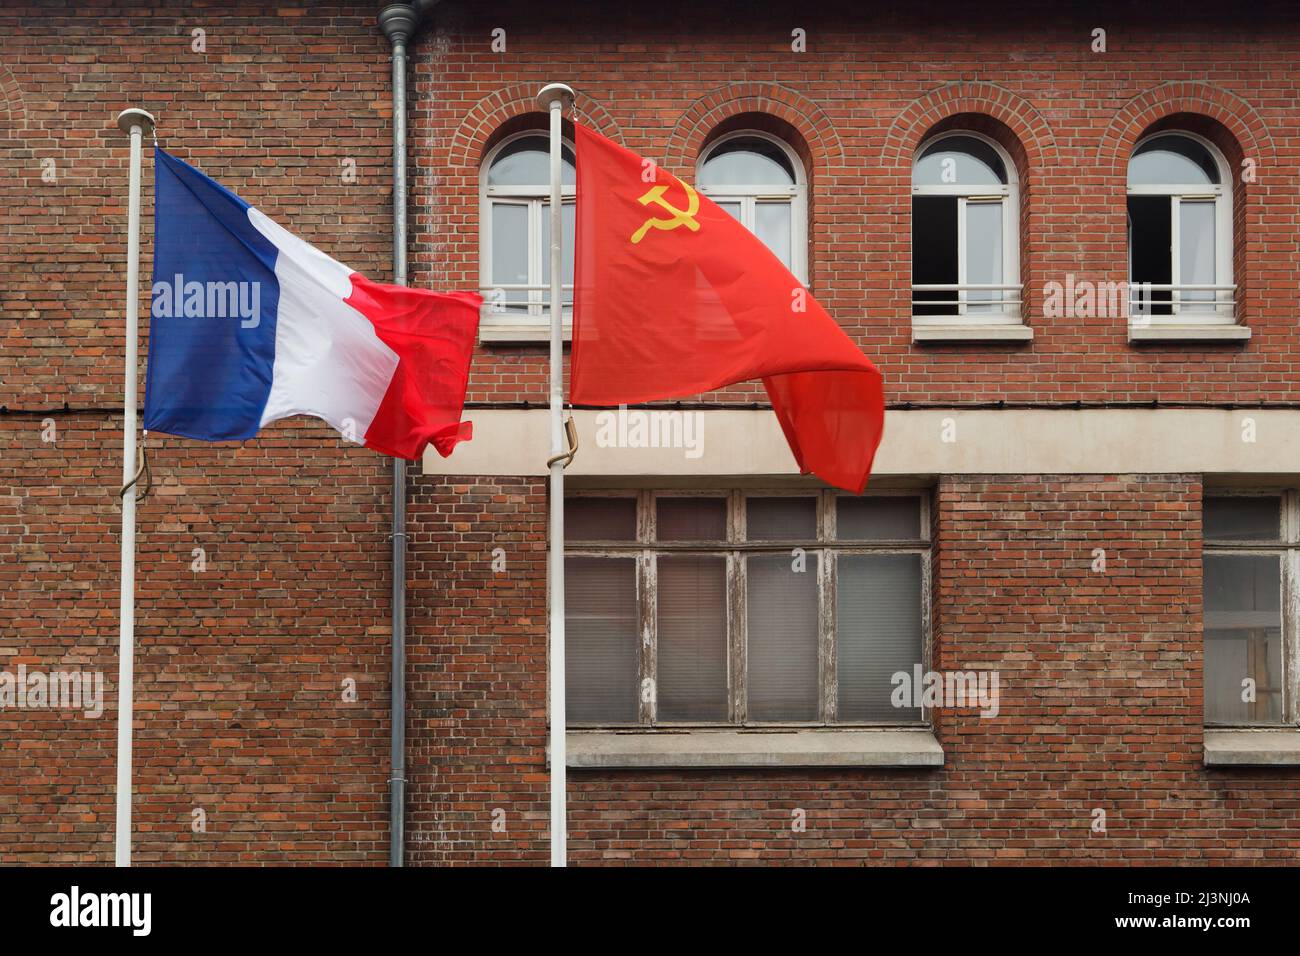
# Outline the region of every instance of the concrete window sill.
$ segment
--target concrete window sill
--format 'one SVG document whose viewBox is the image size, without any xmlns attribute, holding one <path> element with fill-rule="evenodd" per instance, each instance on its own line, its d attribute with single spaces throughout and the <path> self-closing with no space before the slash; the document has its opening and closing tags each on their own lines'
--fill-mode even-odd
<svg viewBox="0 0 1300 956">
<path fill-rule="evenodd" d="M 1242 730 L 1206 729 L 1204 736 L 1204 766 L 1300 766 L 1300 729 L 1279 728 Z"/>
<path fill-rule="evenodd" d="M 550 337 L 549 319 L 541 322 L 505 321 L 484 318 L 480 321 L 479 332 L 480 343 L 488 344 L 541 343 L 548 342 Z M 571 320 L 565 317 L 562 327 L 562 338 L 564 342 L 571 342 Z"/>
<path fill-rule="evenodd" d="M 1136 343 L 1149 342 L 1241 342 L 1251 339 L 1251 329 L 1243 325 L 1205 325 L 1183 326 L 1153 324 L 1142 327 L 1129 326 L 1129 340 Z"/>
<path fill-rule="evenodd" d="M 922 729 L 841 730 L 803 729 L 791 731 L 753 730 L 658 730 L 650 731 L 574 731 L 567 733 L 567 767 L 578 769 L 660 769 L 847 767 L 938 767 L 944 764 L 944 751 L 932 732 Z"/>
<path fill-rule="evenodd" d="M 930 325 L 913 323 L 912 337 L 913 343 L 972 342 L 1027 342 L 1033 339 L 1033 330 L 1030 326 L 1013 324 L 987 325 L 982 326 L 970 324 L 952 325 Z"/>
</svg>

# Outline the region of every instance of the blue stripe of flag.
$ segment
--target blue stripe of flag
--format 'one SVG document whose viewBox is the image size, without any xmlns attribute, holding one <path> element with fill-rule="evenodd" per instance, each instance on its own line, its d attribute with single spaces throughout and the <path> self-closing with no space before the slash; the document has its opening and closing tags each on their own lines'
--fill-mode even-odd
<svg viewBox="0 0 1300 956">
<path fill-rule="evenodd" d="M 249 204 L 195 168 L 156 147 L 154 269 L 144 421 L 146 429 L 208 441 L 248 439 L 257 433 L 271 388 L 279 292 L 275 271 L 277 248 L 254 227 L 248 217 Z"/>
</svg>

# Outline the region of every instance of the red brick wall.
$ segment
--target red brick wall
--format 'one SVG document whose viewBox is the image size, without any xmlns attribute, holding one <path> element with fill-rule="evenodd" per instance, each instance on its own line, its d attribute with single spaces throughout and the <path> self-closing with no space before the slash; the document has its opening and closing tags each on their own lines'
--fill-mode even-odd
<svg viewBox="0 0 1300 956">
<path fill-rule="evenodd" d="M 525 5 L 480 9 L 452 2 L 439 14 L 446 36 L 430 35 L 414 49 L 412 278 L 454 288 L 477 285 L 477 162 L 501 123 L 530 110 L 538 83 L 561 75 L 581 90 L 585 120 L 684 175 L 711 129 L 737 114 L 766 110 L 791 124 L 811 156 L 811 272 L 816 294 L 882 364 L 892 401 L 1290 401 L 1297 242 L 1292 228 L 1300 182 L 1293 62 L 1300 46 L 1300 25 L 1265 5 L 1231 28 L 1204 14 L 1141 21 L 1125 9 L 1071 16 L 1042 5 L 1006 8 L 1013 30 L 991 28 L 981 16 L 906 6 L 877 13 L 712 18 L 699 10 L 643 20 L 588 10 L 553 25 Z M 118 104 L 139 104 L 156 111 L 162 141 L 355 268 L 384 276 L 389 262 L 387 50 L 368 10 L 288 3 L 267 16 L 261 4 L 179 15 L 173 5 L 127 4 L 93 17 L 69 1 L 4 12 L 0 190 L 7 243 L 2 251 L 6 367 L 0 405 L 113 404 L 118 393 L 125 148 L 113 121 Z M 1114 321 L 1047 320 L 1036 314 L 1043 282 L 1070 272 L 1114 281 L 1124 278 L 1124 163 L 1131 142 L 1165 115 L 1195 111 L 1212 117 L 1257 167 L 1257 181 L 1241 191 L 1237 275 L 1254 338 L 1246 346 L 1132 348 Z M 1015 347 L 911 346 L 909 325 L 908 165 L 913 145 L 937 122 L 971 112 L 989 113 L 1018 137 L 1026 153 L 1025 276 L 1034 343 Z M 470 396 L 477 401 L 544 400 L 544 350 L 495 347 L 478 356 Z M 789 29 L 796 23 L 809 31 L 809 52 L 789 52 Z M 1090 53 L 1091 29 L 1107 28 L 1109 53 Z M 508 52 L 490 53 L 490 30 L 507 29 Z M 344 158 L 357 160 L 358 182 L 345 183 L 339 173 Z M 190 51 L 194 28 L 207 30 L 207 54 Z M 55 183 L 40 180 L 46 159 L 55 162 Z"/>
<path fill-rule="evenodd" d="M 1264 8 L 1244 31 L 1213 17 L 1137 19 L 1130 9 L 1063 15 L 1057 6 L 1012 6 L 993 28 L 983 14 L 911 5 L 868 17 L 851 7 L 823 16 L 692 12 L 655 19 L 587 9 L 560 23 L 516 7 L 449 11 L 447 37 L 418 50 L 415 149 L 434 160 L 415 177 L 414 275 L 455 285 L 477 283 L 477 163 L 503 126 L 538 121 L 532 96 L 547 81 L 564 80 L 578 89 L 586 123 L 688 177 L 710 131 L 749 112 L 776 115 L 793 129 L 794 145 L 809 158 L 813 290 L 884 370 L 890 402 L 1011 402 L 1290 401 L 1297 342 L 1291 300 L 1298 281 L 1294 221 L 1298 181 L 1295 65 L 1300 27 Z M 944 713 L 937 722 L 949 762 L 938 772 L 571 773 L 570 856 L 579 862 L 787 860 L 910 861 L 1293 859 L 1300 840 L 1293 772 L 1206 772 L 1202 766 L 1199 480 L 1196 476 L 945 480 L 936 495 L 936 668 L 997 668 L 1003 676 L 1004 710 L 999 721 Z M 1256 157 L 1256 183 L 1237 185 L 1235 278 L 1254 338 L 1246 346 L 1132 348 L 1122 320 L 1043 319 L 1040 289 L 1049 280 L 1126 278 L 1124 169 L 1129 148 L 1150 125 L 1186 113 L 1205 114 L 1194 126 L 1221 141 L 1229 158 Z M 959 123 L 972 114 L 1018 158 L 1023 186 L 1022 259 L 1032 346 L 919 348 L 910 344 L 909 164 L 913 148 L 932 126 Z M 523 755 L 502 747 L 494 708 L 445 714 L 458 749 L 447 752 L 433 793 L 439 840 L 460 820 L 469 843 L 436 845 L 427 861 L 545 859 L 544 686 L 536 685 Z M 471 395 L 481 401 L 545 401 L 545 353 L 542 347 L 485 347 L 477 357 Z M 545 653 L 541 556 L 528 591 L 506 600 L 527 610 L 534 655 Z M 517 657 L 510 651 L 465 658 L 476 687 L 507 679 Z M 485 578 L 491 543 L 474 540 L 442 561 L 446 573 L 475 553 Z M 478 616 L 516 621 L 495 598 L 479 605 Z M 789 31 L 808 29 L 809 53 L 790 53 Z M 1092 28 L 1107 29 L 1108 53 L 1089 52 Z M 505 55 L 486 49 L 494 27 L 508 31 Z M 1106 575 L 1089 570 L 1098 546 L 1110 556 Z M 792 833 L 791 810 L 807 811 L 808 832 Z M 494 807 L 505 810 L 505 834 L 490 830 Z M 1107 834 L 1091 833 L 1096 809 L 1106 811 Z M 540 548 L 543 505 L 530 513 Z M 753 387 L 737 387 L 724 398 L 753 397 Z M 456 532 L 439 514 L 435 537 Z M 494 624 L 469 643 L 492 640 Z"/>
<path fill-rule="evenodd" d="M 153 494 L 138 507 L 135 682 L 136 862 L 284 863 L 296 861 L 381 863 L 387 858 L 388 696 L 388 472 L 385 461 L 362 449 L 328 453 L 340 443 L 324 425 L 287 426 L 241 449 L 168 439 L 152 446 Z M 0 710 L 0 862 L 111 863 L 117 716 L 120 422 L 83 415 L 57 416 L 57 441 L 44 442 L 40 419 L 5 417 L 0 434 L 0 670 L 103 672 L 105 713 L 95 720 L 71 711 L 12 709 Z M 206 814 L 206 832 L 193 832 L 194 809 Z M 204 549 L 205 570 L 193 571 L 196 547 Z M 355 681 L 355 703 L 343 700 L 346 680 Z"/>
<path fill-rule="evenodd" d="M 921 842 L 921 857 L 1074 862 L 1292 862 L 1300 845 L 1300 809 L 1293 771 L 1253 769 L 1207 771 L 1202 764 L 1201 480 L 1189 475 L 1106 476 L 968 477 L 941 481 L 936 495 L 938 531 L 935 589 L 937 666 L 942 670 L 995 668 L 1001 673 L 1002 709 L 996 721 L 975 719 L 974 712 L 942 713 L 937 726 L 948 760 L 937 780 L 943 795 L 926 809 L 943 811 L 937 832 Z M 1090 831 L 1096 809 L 1105 811 L 1106 834 Z M 1096 570 L 1099 547 L 1104 550 L 1105 570 Z"/>
<path fill-rule="evenodd" d="M 771 113 L 793 126 L 795 144 L 810 155 L 810 275 L 815 295 L 881 366 L 889 402 L 1274 402 L 1295 400 L 1297 344 L 1294 300 L 1300 279 L 1294 223 L 1300 210 L 1300 125 L 1296 111 L 1300 21 L 1286 4 L 1264 4 L 1242 18 L 1209 3 L 1143 12 L 1129 4 L 1063 10 L 1059 4 L 1003 4 L 992 21 L 984 8 L 942 3 L 873 5 L 819 5 L 839 12 L 709 9 L 697 5 L 641 17 L 616 7 L 542 12 L 524 5 L 451 6 L 449 37 L 418 49 L 414 146 L 426 163 L 413 180 L 415 199 L 428 205 L 416 218 L 413 275 L 468 285 L 478 283 L 476 222 L 478 163 L 501 125 L 535 109 L 534 96 L 543 83 L 561 78 L 578 90 L 585 122 L 676 173 L 689 177 L 710 130 L 743 113 Z M 1043 283 L 1075 277 L 1118 282 L 1127 278 L 1125 168 L 1130 149 L 1145 130 L 1169 116 L 1192 114 L 1236 156 L 1255 159 L 1255 183 L 1238 185 L 1236 282 L 1252 340 L 1244 345 L 1132 347 L 1123 320 L 1043 318 Z M 988 346 L 910 344 L 910 166 L 914 148 L 933 127 L 973 114 L 991 117 L 1024 151 L 1023 270 L 1028 322 L 1036 330 L 1033 344 Z M 478 356 L 470 394 L 476 400 L 545 400 L 545 350 L 493 347 Z M 790 52 L 790 32 L 797 26 L 808 31 L 808 53 Z M 497 26 L 507 31 L 507 53 L 490 53 L 490 33 Z M 1091 53 L 1092 29 L 1106 29 L 1108 53 Z M 748 399 L 755 388 L 729 390 Z"/>
<path fill-rule="evenodd" d="M 368 9 L 356 4 L 283 3 L 273 12 L 264 4 L 228 4 L 188 12 L 166 3 L 88 4 L 67 1 L 0 8 L 0 225 L 6 240 L 1 249 L 4 373 L 0 380 L 0 405 L 27 408 L 69 402 L 73 407 L 120 405 L 128 143 L 114 121 L 119 110 L 134 105 L 154 113 L 160 145 L 209 174 L 354 269 L 379 277 L 391 274 L 391 94 L 387 44 Z M 152 159 L 146 155 L 143 217 L 149 232 L 152 219 Z M 152 274 L 151 242 L 142 241 L 142 276 Z M 206 54 L 191 51 L 194 29 L 205 30 Z M 342 161 L 356 159 L 357 182 L 344 182 Z M 42 181 L 46 161 L 53 161 L 55 182 Z"/>
<path fill-rule="evenodd" d="M 1208 14 L 1062 13 L 1055 3 L 1004 6 L 997 20 L 953 4 L 713 14 L 697 3 L 642 12 L 603 4 L 555 21 L 528 5 L 447 3 L 413 55 L 411 281 L 442 288 L 477 285 L 477 161 L 499 125 L 528 111 L 541 84 L 564 79 L 580 90 L 585 121 L 684 175 L 712 128 L 754 110 L 792 126 L 810 163 L 813 291 L 883 368 L 890 402 L 1293 401 L 1300 131 L 1296 111 L 1299 29 L 1276 4 Z M 937 490 L 935 661 L 941 667 L 996 665 L 1003 674 L 1003 716 L 941 715 L 938 729 L 950 759 L 942 770 L 749 773 L 572 773 L 571 852 L 574 861 L 872 861 L 1293 859 L 1300 841 L 1293 771 L 1205 771 L 1201 766 L 1198 476 L 948 479 Z M 286 2 L 179 11 L 175 4 L 25 4 L 0 11 L 0 417 L 0 667 L 101 669 L 115 705 L 119 456 L 126 149 L 113 117 L 128 104 L 155 112 L 162 142 L 339 259 L 378 279 L 390 273 L 389 59 L 368 5 Z M 155 497 L 141 505 L 137 668 L 137 859 L 151 862 L 384 862 L 387 848 L 388 463 L 313 422 L 279 425 L 243 448 L 154 439 Z M 413 863 L 545 861 L 545 487 L 535 479 L 418 479 L 411 494 L 408 859 Z M 1239 187 L 1237 277 L 1254 337 L 1244 346 L 1130 348 L 1118 320 L 1042 319 L 1041 284 L 1071 272 L 1100 281 L 1124 278 L 1124 158 L 1141 131 L 1171 113 L 1207 113 L 1257 166 L 1258 182 Z M 915 347 L 909 341 L 908 165 L 913 146 L 934 123 L 985 112 L 1019 140 L 1024 166 L 1024 276 L 1035 340 L 1029 346 Z M 40 711 L 0 712 L 0 862 L 110 861 L 115 712 L 93 721 Z M 542 347 L 490 347 L 476 356 L 470 398 L 482 402 L 546 400 Z M 1092 28 L 1107 28 L 1109 53 L 1089 52 Z M 808 54 L 788 51 L 792 28 L 808 30 Z M 1107 811 L 1108 835 L 1089 835 L 1094 807 Z M 192 547 L 208 548 L 208 571 L 191 573 Z M 1089 571 L 1094 547 L 1110 555 L 1106 576 Z M 507 29 L 507 53 L 489 51 L 492 28 Z M 206 29 L 207 55 L 190 51 L 193 28 Z M 790 831 L 793 808 L 807 811 L 807 833 Z M 190 832 L 194 808 L 207 812 L 207 833 Z M 344 704 L 341 683 L 356 678 L 358 702 Z M 46 415 L 58 424 L 57 442 L 40 440 Z M 357 182 L 341 178 L 343 159 L 356 159 Z"/>
<path fill-rule="evenodd" d="M 43 3 L 0 9 L 0 309 L 0 669 L 102 671 L 107 710 L 99 719 L 41 710 L 0 711 L 0 862 L 111 862 L 116 721 L 119 507 L 127 148 L 114 120 L 119 109 L 140 105 L 158 117 L 160 142 L 345 262 L 378 278 L 388 274 L 391 250 L 390 103 L 387 47 L 370 10 L 355 4 L 227 4 L 185 13 L 172 4 Z M 136 860 L 140 862 L 386 862 L 387 842 L 390 464 L 366 450 L 349 449 L 322 423 L 302 421 L 274 426 L 244 448 L 151 437 L 155 494 L 139 507 L 136 687 Z M 152 163 L 146 156 L 144 277 L 151 271 Z M 191 52 L 193 28 L 206 29 L 207 55 Z M 190 571 L 194 547 L 207 549 L 207 571 Z M 340 178 L 344 157 L 356 159 L 357 182 Z M 206 833 L 191 831 L 195 808 L 206 812 Z M 47 414 L 57 426 L 57 441 L 41 441 Z M 356 681 L 357 702 L 343 703 L 346 679 Z M 54 160 L 55 182 L 41 179 L 45 159 Z"/>
<path fill-rule="evenodd" d="M 546 767 L 546 492 L 544 483 L 534 479 L 467 479 L 447 483 L 422 477 L 413 486 L 409 514 L 411 536 L 408 668 L 409 696 L 409 781 L 408 850 L 410 863 L 546 861 L 548 778 Z"/>
<path fill-rule="evenodd" d="M 999 717 L 982 720 L 976 708 L 939 712 L 935 727 L 947 754 L 944 768 L 933 770 L 570 772 L 570 859 L 577 863 L 658 862 L 1026 862 L 1171 863 L 1214 860 L 1242 863 L 1293 861 L 1300 846 L 1300 808 L 1293 771 L 1270 770 L 1207 771 L 1202 764 L 1200 480 L 1193 475 L 986 477 L 943 479 L 934 495 L 934 669 L 999 671 L 1002 702 Z M 424 571 L 437 580 L 462 568 L 479 583 L 462 594 L 460 583 L 420 591 L 412 664 L 412 735 L 423 741 L 413 753 L 412 862 L 546 861 L 545 686 L 520 671 L 544 657 L 543 487 L 483 481 L 475 485 L 424 481 L 414 497 Z M 485 522 L 466 526 L 446 493 L 458 489 Z M 494 546 L 509 555 L 504 575 L 489 571 Z M 796 808 L 806 812 L 806 832 L 790 827 Z M 492 832 L 492 811 L 503 809 L 505 832 Z M 1106 571 L 1093 571 L 1097 547 L 1106 551 Z M 1092 831 L 1096 810 L 1105 811 L 1105 834 Z"/>
</svg>

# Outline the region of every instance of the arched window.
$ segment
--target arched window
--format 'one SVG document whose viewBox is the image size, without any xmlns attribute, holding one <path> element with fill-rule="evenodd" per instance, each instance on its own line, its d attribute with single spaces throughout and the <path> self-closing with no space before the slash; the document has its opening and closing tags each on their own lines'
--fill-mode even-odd
<svg viewBox="0 0 1300 956">
<path fill-rule="evenodd" d="M 807 283 L 807 186 L 802 163 L 792 149 L 779 139 L 755 131 L 741 131 L 722 136 L 706 149 L 699 163 L 696 186 L 706 195 L 758 236 L 801 282 Z"/>
<path fill-rule="evenodd" d="M 550 258 L 549 137 L 534 130 L 508 137 L 490 151 L 481 169 L 481 284 L 488 309 L 483 325 L 488 338 L 493 329 L 514 333 L 508 337 L 544 337 L 549 323 Z M 564 307 L 567 315 L 571 311 L 573 294 L 575 165 L 573 147 L 567 141 L 562 147 L 562 238 Z"/>
<path fill-rule="evenodd" d="M 941 134 L 926 141 L 917 152 L 913 167 L 912 268 L 913 312 L 917 325 L 992 324 L 1020 324 L 1018 183 L 1014 163 L 997 142 L 974 132 L 961 131 Z"/>
<path fill-rule="evenodd" d="M 1164 132 L 1140 140 L 1129 162 L 1127 191 L 1130 300 L 1130 315 L 1166 322 L 1200 324 L 1233 321 L 1233 289 L 1231 274 L 1231 196 L 1229 170 L 1220 152 L 1207 140 L 1187 132 Z"/>
</svg>

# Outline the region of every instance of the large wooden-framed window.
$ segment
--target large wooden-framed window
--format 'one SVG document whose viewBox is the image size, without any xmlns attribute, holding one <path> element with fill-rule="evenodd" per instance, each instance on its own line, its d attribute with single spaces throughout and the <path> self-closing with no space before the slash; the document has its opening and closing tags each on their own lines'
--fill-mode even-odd
<svg viewBox="0 0 1300 956">
<path fill-rule="evenodd" d="M 1300 604 L 1296 597 L 1300 582 L 1300 492 L 1295 489 L 1241 492 L 1207 489 L 1203 503 L 1203 578 L 1205 722 L 1212 726 L 1279 726 L 1300 722 L 1300 709 L 1297 705 L 1297 665 Z"/>
<path fill-rule="evenodd" d="M 589 491 L 566 498 L 566 665 L 568 721 L 579 727 L 919 725 L 929 717 L 921 709 L 894 707 L 892 675 L 925 665 L 929 649 L 929 496 L 913 491 L 852 498 L 830 490 Z"/>
</svg>

